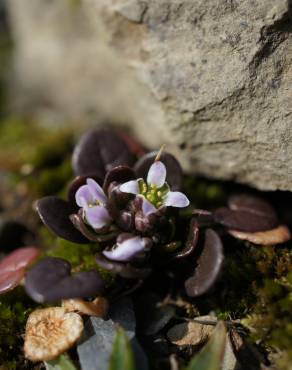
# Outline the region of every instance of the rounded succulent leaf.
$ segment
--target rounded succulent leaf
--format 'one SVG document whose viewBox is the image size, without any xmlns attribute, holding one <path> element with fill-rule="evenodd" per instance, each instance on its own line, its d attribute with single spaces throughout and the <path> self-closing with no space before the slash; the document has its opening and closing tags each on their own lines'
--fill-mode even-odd
<svg viewBox="0 0 292 370">
<path fill-rule="evenodd" d="M 37 201 L 36 205 L 36 209 L 41 219 L 46 226 L 56 234 L 60 237 L 75 243 L 88 243 L 88 239 L 83 236 L 74 226 L 70 219 L 70 215 L 77 213 L 78 209 L 74 204 L 70 203 L 59 198 L 54 196 L 47 196 Z"/>
<path fill-rule="evenodd" d="M 96 174 L 103 179 L 106 173 L 106 172 L 119 165 L 127 165 L 131 166 L 135 162 L 135 157 L 124 140 L 115 131 L 108 129 L 94 129 L 84 134 L 79 141 L 76 146 L 73 153 L 72 162 L 73 170 L 76 175 L 81 175 Z"/>
<path fill-rule="evenodd" d="M 213 212 L 215 222 L 216 222 L 230 229 L 241 231 L 253 232 L 269 230 L 274 228 L 278 225 L 278 221 L 276 218 L 258 214 L 253 212 L 242 210 L 232 210 L 228 208 L 219 208 Z"/>
<path fill-rule="evenodd" d="M 34 247 L 24 247 L 16 250 L 5 257 L 0 261 L 0 294 L 11 290 L 19 284 L 23 277 L 25 273 L 26 268 L 40 255 L 40 250 Z"/>
<path fill-rule="evenodd" d="M 237 194 L 229 197 L 228 201 L 228 205 L 230 209 L 237 211 L 244 211 L 256 214 L 260 216 L 272 218 L 277 220 L 277 215 L 272 205 L 263 199 L 256 196 L 245 194 Z"/>
<path fill-rule="evenodd" d="M 94 296 L 102 293 L 104 289 L 104 282 L 100 275 L 95 271 L 81 272 L 71 276 L 71 264 L 64 259 L 52 257 L 46 257 L 33 267 L 27 274 L 25 282 L 25 288 L 29 296 L 37 302 L 55 302 L 62 299 L 75 298 L 82 298 Z"/>
<path fill-rule="evenodd" d="M 191 297 L 197 297 L 202 295 L 208 292 L 212 288 L 214 284 L 217 280 L 220 275 L 223 265 L 224 259 L 223 250 L 223 246 L 220 238 L 216 232 L 211 229 L 207 229 L 205 234 L 205 238 L 202 250 L 197 260 L 197 265 L 194 272 L 194 275 L 189 278 L 185 281 L 185 287 L 187 295 Z"/>
<path fill-rule="evenodd" d="M 190 225 L 189 233 L 188 234 L 188 238 L 183 249 L 175 253 L 172 257 L 176 259 L 182 259 L 187 257 L 193 253 L 198 243 L 199 235 L 199 228 L 196 219 L 192 219 Z"/>
<path fill-rule="evenodd" d="M 132 180 L 136 178 L 135 173 L 130 167 L 126 166 L 118 166 L 116 167 L 115 167 L 109 171 L 107 173 L 104 179 L 103 188 L 106 194 L 107 193 L 109 185 L 113 182 L 117 183 L 118 184 L 124 183 L 130 180 Z"/>
<path fill-rule="evenodd" d="M 77 230 L 78 229 L 82 234 L 82 235 L 90 241 L 97 242 L 101 243 L 104 242 L 112 240 L 116 237 L 118 232 L 116 231 L 111 231 L 106 228 L 103 233 L 97 233 L 92 230 L 89 226 L 85 224 L 83 219 L 81 215 L 79 214 L 72 214 L 70 217 L 71 222 L 73 223 Z"/>
<path fill-rule="evenodd" d="M 179 163 L 175 157 L 169 153 L 163 152 L 160 157 L 160 161 L 165 165 L 167 174 L 166 177 L 166 181 L 172 190 L 180 190 L 182 187 L 182 169 Z M 135 163 L 134 169 L 138 178 L 143 178 L 146 182 L 147 178 L 148 172 L 156 157 L 158 152 L 152 152 L 147 154 L 140 158 L 136 164 Z"/>
<path fill-rule="evenodd" d="M 23 277 L 24 277 L 25 271 L 24 269 L 19 269 L 19 270 L 2 273 L 0 275 L 0 294 L 6 293 L 7 292 L 13 289 L 17 286 L 18 286 Z"/>
</svg>

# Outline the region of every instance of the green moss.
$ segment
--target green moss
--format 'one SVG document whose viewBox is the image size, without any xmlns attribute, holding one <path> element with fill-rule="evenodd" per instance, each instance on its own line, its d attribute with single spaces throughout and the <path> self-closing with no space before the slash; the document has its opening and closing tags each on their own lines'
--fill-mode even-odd
<svg viewBox="0 0 292 370">
<path fill-rule="evenodd" d="M 213 182 L 200 178 L 192 177 L 187 175 L 184 179 L 184 190 L 193 205 L 197 208 L 207 208 L 205 209 L 213 208 L 217 206 L 221 206 L 225 203 L 227 196 L 226 192 L 222 183 L 213 181 Z"/>
<path fill-rule="evenodd" d="M 53 194 L 62 190 L 66 184 L 72 177 L 71 158 L 74 142 L 74 137 L 71 131 L 60 129 L 51 130 L 35 122 L 16 118 L 11 118 L 1 122 L 0 127 L 0 167 L 9 171 L 11 180 L 15 183 L 21 182 L 26 185 L 29 190 L 35 197 L 49 194 Z"/>
<path fill-rule="evenodd" d="M 59 238 L 55 238 L 47 229 L 43 228 L 42 231 L 42 236 L 45 244 L 48 248 L 47 255 L 55 257 L 62 258 L 70 262 L 72 266 L 74 271 L 84 271 L 95 270 L 99 272 L 106 282 L 107 286 L 110 286 L 114 281 L 114 276 L 110 273 L 98 266 L 96 263 L 94 255 L 101 249 L 99 243 L 81 244 L 76 244 Z"/>
<path fill-rule="evenodd" d="M 23 341 L 22 337 L 25 331 L 25 324 L 28 316 L 35 306 L 35 305 L 26 295 L 22 287 L 18 287 L 13 291 L 0 296 L 0 363 L 4 369 L 27 369 L 31 367 L 24 360 L 22 353 Z"/>
<path fill-rule="evenodd" d="M 272 247 L 255 246 L 249 243 L 236 240 L 226 236 L 223 241 L 226 255 L 224 273 L 215 290 L 209 295 L 195 301 L 201 315 L 214 311 L 220 319 L 226 320 L 235 319 L 242 319 L 242 323 L 253 328 L 250 340 L 260 340 L 265 348 L 271 346 L 280 350 L 282 355 L 278 358 L 274 357 L 272 361 L 277 363 L 278 368 L 282 370 L 287 369 L 292 360 L 292 272 L 292 261 L 291 242 L 284 246 Z M 14 182 L 24 183 L 29 190 L 29 194 L 33 199 L 49 194 L 58 194 L 65 197 L 67 183 L 72 179 L 71 158 L 74 138 L 71 132 L 49 130 L 34 123 L 11 118 L 0 125 L 0 166 L 10 173 Z M 0 364 L 5 364 L 8 369 L 25 369 L 27 365 L 22 356 L 22 336 L 27 316 L 34 305 L 25 295 L 20 287 L 16 291 L 0 297 Z M 63 258 L 71 263 L 74 271 L 86 271 L 94 269 L 100 272 L 109 286 L 114 283 L 114 277 L 96 265 L 94 254 L 100 250 L 100 245 L 92 243 L 83 245 L 68 242 L 56 237 L 44 227 L 37 226 L 36 233 L 40 238 L 40 243 L 46 250 L 47 255 Z M 194 207 L 209 209 L 224 205 L 229 193 L 238 188 L 233 184 L 228 184 L 196 178 L 186 177 L 184 183 L 185 189 Z"/>
<path fill-rule="evenodd" d="M 38 176 L 38 180 L 36 182 L 34 176 L 29 176 L 26 180 L 26 182 L 34 194 L 43 196 L 48 195 L 63 193 L 67 183 L 73 176 L 71 166 L 71 160 L 66 160 L 57 166 L 52 168 L 45 168 L 40 172 Z"/>
</svg>

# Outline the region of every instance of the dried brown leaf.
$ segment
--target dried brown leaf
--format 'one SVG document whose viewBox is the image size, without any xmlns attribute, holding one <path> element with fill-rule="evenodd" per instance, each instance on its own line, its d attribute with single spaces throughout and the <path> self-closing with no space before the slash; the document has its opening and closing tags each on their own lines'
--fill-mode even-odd
<svg viewBox="0 0 292 370">
<path fill-rule="evenodd" d="M 104 317 L 108 314 L 109 304 L 107 299 L 103 297 L 98 297 L 91 301 L 91 302 L 80 299 L 70 299 L 64 300 L 62 301 L 62 305 L 66 310 L 68 312 L 77 312 L 80 314 L 88 315 L 91 316 Z"/>
<path fill-rule="evenodd" d="M 174 344 L 181 346 L 190 345 L 198 345 L 203 343 L 207 341 L 214 331 L 215 326 L 201 323 L 193 321 L 189 321 L 184 323 L 178 324 L 173 327 L 168 331 L 167 336 L 170 341 Z M 201 321 L 214 321 L 214 317 L 208 316 L 197 317 L 196 320 Z"/>
<path fill-rule="evenodd" d="M 33 311 L 29 317 L 26 326 L 24 349 L 25 355 L 30 361 L 45 361 L 53 359 L 70 348 L 81 336 L 83 329 L 83 322 L 81 316 L 76 313 L 66 312 L 65 308 L 59 307 L 52 307 Z"/>
<path fill-rule="evenodd" d="M 229 234 L 238 239 L 245 240 L 255 244 L 262 245 L 273 245 L 283 243 L 289 241 L 291 238 L 291 233 L 289 229 L 286 225 L 281 225 L 276 228 L 270 230 L 257 232 L 246 232 L 234 230 L 228 230 Z"/>
</svg>

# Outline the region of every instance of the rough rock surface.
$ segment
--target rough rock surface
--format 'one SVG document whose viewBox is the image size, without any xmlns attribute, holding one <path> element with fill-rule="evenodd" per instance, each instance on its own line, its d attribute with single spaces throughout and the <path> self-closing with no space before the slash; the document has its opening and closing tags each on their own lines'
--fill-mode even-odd
<svg viewBox="0 0 292 370">
<path fill-rule="evenodd" d="M 59 0 L 29 0 L 9 0 L 9 4 L 16 43 L 16 65 L 18 91 L 24 96 L 26 105 L 61 113 L 66 118 L 81 118 L 89 122 L 104 117 L 122 123 L 127 122 L 144 142 L 154 148 L 165 141 L 173 151 L 178 152 L 186 170 L 217 178 L 235 180 L 265 189 L 292 189 L 292 8 L 290 0 Z"/>
</svg>

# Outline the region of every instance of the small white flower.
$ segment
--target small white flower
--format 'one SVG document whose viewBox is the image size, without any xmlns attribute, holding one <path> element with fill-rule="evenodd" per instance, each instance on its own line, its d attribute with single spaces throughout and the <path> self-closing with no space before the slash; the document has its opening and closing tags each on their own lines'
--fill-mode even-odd
<svg viewBox="0 0 292 370">
<path fill-rule="evenodd" d="M 134 194 L 143 198 L 142 208 L 143 212 L 146 216 L 157 211 L 160 207 L 167 206 L 182 208 L 189 206 L 189 201 L 185 194 L 177 191 L 175 192 L 170 191 L 168 184 L 166 182 L 167 171 L 165 165 L 160 161 L 155 161 L 151 166 L 148 172 L 147 179 L 147 183 L 142 179 L 128 181 L 119 187 L 122 192 Z"/>
<path fill-rule="evenodd" d="M 93 228 L 98 230 L 109 224 L 112 220 L 106 207 L 107 202 L 107 198 L 103 190 L 95 180 L 88 178 L 87 180 L 87 184 L 80 187 L 76 193 L 75 197 L 77 205 L 83 209 L 84 218 L 89 225 Z"/>
<path fill-rule="evenodd" d="M 130 234 L 125 233 L 119 235 L 116 245 L 111 250 L 107 250 L 103 251 L 104 256 L 111 260 L 125 262 L 130 260 L 136 255 L 141 252 L 147 247 L 147 243 L 146 239 L 141 237 Z"/>
</svg>

